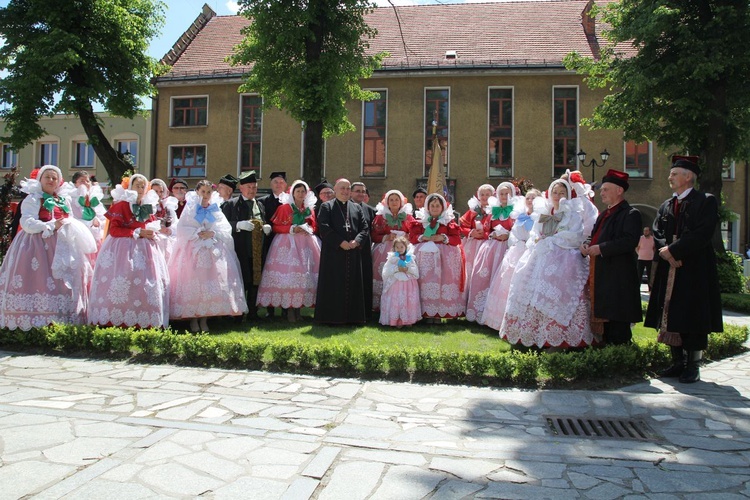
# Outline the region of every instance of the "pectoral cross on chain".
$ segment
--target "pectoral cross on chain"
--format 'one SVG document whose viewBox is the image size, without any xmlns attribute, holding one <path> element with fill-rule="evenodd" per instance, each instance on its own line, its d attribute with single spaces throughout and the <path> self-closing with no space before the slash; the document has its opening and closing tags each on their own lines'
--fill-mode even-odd
<svg viewBox="0 0 750 500">
<path fill-rule="evenodd" d="M 346 217 L 344 226 L 346 231 L 349 232 L 351 228 L 351 225 L 348 218 L 347 219 Z"/>
</svg>

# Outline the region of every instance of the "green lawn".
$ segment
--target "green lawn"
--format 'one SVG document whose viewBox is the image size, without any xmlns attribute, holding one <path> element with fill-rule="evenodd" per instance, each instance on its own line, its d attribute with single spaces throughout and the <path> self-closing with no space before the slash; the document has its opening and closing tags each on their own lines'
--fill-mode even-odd
<svg viewBox="0 0 750 500">
<path fill-rule="evenodd" d="M 400 328 L 385 327 L 374 322 L 360 327 L 334 327 L 314 325 L 311 320 L 312 310 L 302 310 L 305 318 L 302 322 L 292 324 L 280 318 L 268 319 L 253 323 L 243 323 L 239 324 L 227 319 L 212 319 L 209 323 L 212 336 L 218 337 L 235 338 L 246 336 L 257 336 L 272 340 L 298 340 L 305 343 L 320 344 L 332 340 L 339 341 L 357 347 L 430 347 L 442 350 L 455 352 L 464 351 L 487 352 L 492 351 L 507 351 L 511 348 L 508 343 L 500 339 L 497 331 L 463 320 L 443 320 L 442 324 L 432 325 L 419 324 L 409 327 Z M 653 329 L 643 327 L 640 323 L 633 328 L 634 340 L 655 340 L 657 334 Z M 174 322 L 173 330 L 180 332 L 187 327 L 187 323 Z"/>
</svg>

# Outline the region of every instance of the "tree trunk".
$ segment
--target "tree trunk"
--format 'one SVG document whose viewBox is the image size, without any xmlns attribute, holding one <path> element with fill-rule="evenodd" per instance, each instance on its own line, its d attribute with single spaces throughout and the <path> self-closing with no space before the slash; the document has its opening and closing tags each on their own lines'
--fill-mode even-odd
<svg viewBox="0 0 750 500">
<path fill-rule="evenodd" d="M 725 132 L 725 124 L 724 120 L 729 118 L 726 109 L 726 88 L 724 84 L 719 83 L 713 88 L 714 101 L 716 113 L 711 113 L 708 120 L 706 147 L 703 152 L 704 166 L 700 178 L 700 190 L 712 194 L 717 198 L 717 202 L 721 205 L 722 181 L 722 174 L 727 148 L 727 138 Z M 721 236 L 719 223 L 715 231 L 712 243 L 716 251 L 724 251 L 725 249 Z"/>
<path fill-rule="evenodd" d="M 109 177 L 111 188 L 120 182 L 124 174 L 131 166 L 118 156 L 117 152 L 110 143 L 100 127 L 95 114 L 90 103 L 78 103 L 77 108 L 77 113 L 84 130 L 97 156 L 102 163 Z"/>
<path fill-rule="evenodd" d="M 322 180 L 323 152 L 324 141 L 323 136 L 323 125 L 322 121 L 308 121 L 305 128 L 304 139 L 303 164 L 303 178 L 311 187 L 316 185 Z"/>
</svg>

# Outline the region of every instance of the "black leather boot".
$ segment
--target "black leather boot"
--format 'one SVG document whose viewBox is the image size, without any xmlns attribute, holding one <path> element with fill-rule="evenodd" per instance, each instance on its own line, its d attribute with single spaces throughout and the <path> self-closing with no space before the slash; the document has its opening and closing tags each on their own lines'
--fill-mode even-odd
<svg viewBox="0 0 750 500">
<path fill-rule="evenodd" d="M 685 368 L 680 376 L 679 381 L 682 383 L 694 383 L 700 380 L 699 366 L 702 356 L 702 351 L 687 351 L 686 363 Z"/>
<path fill-rule="evenodd" d="M 681 346 L 679 347 L 671 346 L 670 348 L 673 362 L 672 366 L 663 370 L 658 373 L 659 377 L 664 378 L 674 378 L 682 376 L 685 366 L 685 359 L 684 352 Z"/>
</svg>

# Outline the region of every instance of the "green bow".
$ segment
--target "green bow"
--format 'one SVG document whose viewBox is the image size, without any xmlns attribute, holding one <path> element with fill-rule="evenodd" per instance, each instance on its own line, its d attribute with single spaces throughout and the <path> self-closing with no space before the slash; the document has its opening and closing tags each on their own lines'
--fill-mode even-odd
<svg viewBox="0 0 750 500">
<path fill-rule="evenodd" d="M 305 224 L 306 218 L 310 216 L 311 212 L 309 208 L 306 207 L 304 211 L 300 211 L 296 206 L 297 205 L 292 204 L 293 212 L 293 225 L 299 226 Z"/>
<path fill-rule="evenodd" d="M 56 206 L 66 213 L 70 213 L 70 209 L 62 198 L 47 194 L 48 193 L 43 193 L 43 207 L 52 214 Z"/>
<path fill-rule="evenodd" d="M 143 205 L 137 204 L 132 204 L 131 207 L 132 212 L 137 221 L 142 222 L 146 221 L 153 213 L 153 206 L 150 204 Z"/>
<path fill-rule="evenodd" d="M 492 220 L 496 220 L 501 219 L 503 220 L 508 218 L 513 210 L 512 204 L 507 206 L 501 207 L 496 206 L 492 207 Z"/>
<path fill-rule="evenodd" d="M 388 211 L 385 215 L 386 224 L 390 227 L 398 227 L 405 221 L 407 213 L 403 212 L 399 212 L 396 217 L 392 216 Z"/>
<path fill-rule="evenodd" d="M 429 237 L 435 235 L 439 227 L 439 223 L 437 217 L 430 216 L 428 220 L 429 222 L 428 226 L 424 230 L 424 236 Z"/>
<path fill-rule="evenodd" d="M 88 195 L 84 196 L 80 196 L 78 200 L 79 205 L 83 208 L 82 218 L 86 221 L 90 221 L 94 219 L 96 215 L 94 208 L 100 204 L 99 198 L 91 198 L 90 199 Z"/>
</svg>

